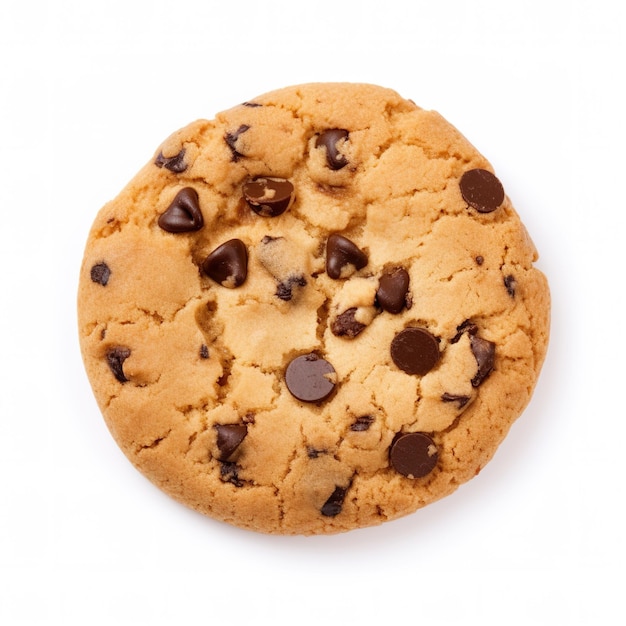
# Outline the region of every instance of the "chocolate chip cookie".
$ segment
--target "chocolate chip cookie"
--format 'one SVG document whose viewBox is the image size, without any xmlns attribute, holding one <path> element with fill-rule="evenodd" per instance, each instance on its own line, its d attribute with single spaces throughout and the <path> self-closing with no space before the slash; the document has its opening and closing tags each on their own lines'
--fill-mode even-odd
<svg viewBox="0 0 626 626">
<path fill-rule="evenodd" d="M 216 519 L 261 532 L 289 534 L 335 533 L 398 518 L 449 494 L 481 471 L 529 400 L 546 353 L 549 324 L 549 291 L 544 275 L 533 266 L 538 254 L 489 162 L 438 113 L 424 110 L 390 90 L 366 84 L 308 84 L 267 93 L 219 114 L 212 121 L 198 120 L 169 137 L 119 196 L 100 210 L 87 240 L 78 293 L 79 335 L 86 369 L 104 418 L 119 446 L 138 469 L 172 497 Z"/>
</svg>

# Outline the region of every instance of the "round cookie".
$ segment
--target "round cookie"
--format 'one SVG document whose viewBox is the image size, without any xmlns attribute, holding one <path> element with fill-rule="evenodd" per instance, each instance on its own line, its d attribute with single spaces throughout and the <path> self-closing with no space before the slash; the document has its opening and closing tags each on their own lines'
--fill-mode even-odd
<svg viewBox="0 0 626 626">
<path fill-rule="evenodd" d="M 171 135 L 125 189 L 98 213 L 86 246 L 78 294 L 79 334 L 86 370 L 107 425 L 122 450 L 140 471 L 174 498 L 207 515 L 254 531 L 288 534 L 335 533 L 399 518 L 450 493 L 481 471 L 529 400 L 546 353 L 549 324 L 549 290 L 543 274 L 532 266 L 538 254 L 487 160 L 438 113 L 424 110 L 390 90 L 369 84 L 305 84 L 265 94 L 217 115 L 215 121 L 200 120 Z"/>
</svg>

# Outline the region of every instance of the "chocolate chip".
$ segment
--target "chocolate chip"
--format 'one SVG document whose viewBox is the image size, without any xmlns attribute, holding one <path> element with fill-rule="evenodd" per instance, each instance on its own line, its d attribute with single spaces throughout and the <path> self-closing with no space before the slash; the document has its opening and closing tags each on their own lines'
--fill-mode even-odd
<svg viewBox="0 0 626 626">
<path fill-rule="evenodd" d="M 442 394 L 441 399 L 444 402 L 448 403 L 453 402 L 457 402 L 459 408 L 463 408 L 470 400 L 470 396 L 460 395 L 456 395 L 446 392 Z"/>
<path fill-rule="evenodd" d="M 470 341 L 471 348 L 478 365 L 478 370 L 471 382 L 473 387 L 478 387 L 488 376 L 491 372 L 493 368 L 495 357 L 495 343 L 494 343 L 472 334 Z"/>
<path fill-rule="evenodd" d="M 91 271 L 91 279 L 92 281 L 101 285 L 106 286 L 109 280 L 111 272 L 109 267 L 105 262 L 101 262 L 92 266 Z"/>
<path fill-rule="evenodd" d="M 325 452 L 327 451 L 318 449 L 311 447 L 307 447 L 307 454 L 308 458 L 312 459 L 316 459 L 317 458 L 321 455 L 327 453 Z"/>
<path fill-rule="evenodd" d="M 200 353 L 200 358 L 204 359 L 208 359 L 209 357 L 209 352 L 208 348 L 206 344 L 202 344 L 200 348 L 199 355 Z"/>
<path fill-rule="evenodd" d="M 170 157 L 164 157 L 161 151 L 154 162 L 157 167 L 164 167 L 174 173 L 181 173 L 187 169 L 187 165 L 184 161 L 185 150 L 183 147 L 177 155 Z"/>
<path fill-rule="evenodd" d="M 321 514 L 328 517 L 333 517 L 337 515 L 341 512 L 348 488 L 337 486 L 331 495 L 324 504 L 321 510 Z"/>
<path fill-rule="evenodd" d="M 320 402 L 328 398 L 335 388 L 336 380 L 336 374 L 332 364 L 312 353 L 297 357 L 290 362 L 285 373 L 285 381 L 288 389 L 292 395 L 300 401 L 313 403 Z"/>
<path fill-rule="evenodd" d="M 263 105 L 259 103 L 251 102 L 245 101 L 247 102 L 243 102 L 242 105 L 248 107 L 253 108 L 262 107 Z"/>
<path fill-rule="evenodd" d="M 438 450 L 433 440 L 427 434 L 417 432 L 415 433 L 399 433 L 395 436 L 390 448 L 389 454 L 390 462 L 394 469 L 401 474 L 409 478 L 419 478 L 427 475 L 436 467 L 438 460 Z"/>
<path fill-rule="evenodd" d="M 343 312 L 332 321 L 331 326 L 331 330 L 334 335 L 352 338 L 356 337 L 366 326 L 366 325 L 356 320 L 355 315 L 358 308 L 352 307 Z"/>
<path fill-rule="evenodd" d="M 202 269 L 211 279 L 225 287 L 230 288 L 235 288 L 240 286 L 245 282 L 247 275 L 247 263 L 248 259 L 247 250 L 244 243 L 238 239 L 231 239 L 218 247 L 208 255 L 202 264 Z"/>
<path fill-rule="evenodd" d="M 466 320 L 456 328 L 457 332 L 455 336 L 451 339 L 450 343 L 453 344 L 457 343 L 461 338 L 463 334 L 467 332 L 468 334 L 473 335 L 477 334 L 478 328 L 470 319 Z"/>
<path fill-rule="evenodd" d="M 334 279 L 345 278 L 357 270 L 361 269 L 367 265 L 368 261 L 367 255 L 361 250 L 350 240 L 342 236 L 335 233 L 328 237 L 326 248 L 326 270 L 329 277 Z"/>
<path fill-rule="evenodd" d="M 247 426 L 244 422 L 239 424 L 219 424 L 215 426 L 217 433 L 217 445 L 220 452 L 220 461 L 227 461 L 228 459 L 243 441 L 247 434 Z"/>
<path fill-rule="evenodd" d="M 256 249 L 256 257 L 263 267 L 276 279 L 277 287 L 275 294 L 280 300 L 289 301 L 294 297 L 294 289 L 307 286 L 307 280 L 305 276 L 308 266 L 308 257 L 301 247 L 295 242 L 280 236 L 276 237 L 265 235 Z"/>
<path fill-rule="evenodd" d="M 480 255 L 479 255 L 475 257 L 475 261 L 477 265 L 482 266 L 484 262 L 484 257 Z"/>
<path fill-rule="evenodd" d="M 496 176 L 490 172 L 484 169 L 472 169 L 464 173 L 459 181 L 460 189 L 463 199 L 473 208 L 482 213 L 488 213 L 494 211 L 503 203 L 505 196 L 503 186 Z"/>
<path fill-rule="evenodd" d="M 275 217 L 285 212 L 291 205 L 295 198 L 293 184 L 286 179 L 265 177 L 259 177 L 248 181 L 243 186 L 243 195 L 250 208 L 256 213 L 264 217 Z"/>
<path fill-rule="evenodd" d="M 232 153 L 231 161 L 236 162 L 241 158 L 245 156 L 245 155 L 238 151 L 236 145 L 238 138 L 245 132 L 249 130 L 250 126 L 245 124 L 241 124 L 235 132 L 227 132 L 224 137 L 224 139 L 230 149 Z"/>
<path fill-rule="evenodd" d="M 236 463 L 232 462 L 221 462 L 220 473 L 222 481 L 230 483 L 237 487 L 241 487 L 244 485 L 244 481 L 240 479 L 238 474 L 239 468 Z"/>
<path fill-rule="evenodd" d="M 409 374 L 426 375 L 439 361 L 440 356 L 438 339 L 425 329 L 420 327 L 408 327 L 396 334 L 391 344 L 391 356 L 396 366 Z"/>
<path fill-rule="evenodd" d="M 125 375 L 123 369 L 123 362 L 130 356 L 131 351 L 128 347 L 117 346 L 108 350 L 106 354 L 107 363 L 113 374 L 120 383 L 124 383 L 128 381 L 128 379 Z"/>
<path fill-rule="evenodd" d="M 329 169 L 338 170 L 346 166 L 348 162 L 344 155 L 340 154 L 338 150 L 337 145 L 340 141 L 348 139 L 349 134 L 347 130 L 339 129 L 329 129 L 319 134 L 316 140 L 315 147 L 324 147 L 326 150 L 326 158 Z"/>
<path fill-rule="evenodd" d="M 204 223 L 202 214 L 199 205 L 198 195 L 195 189 L 187 187 L 178 192 L 165 212 L 161 214 L 158 220 L 158 225 L 164 230 L 171 233 L 177 233 L 197 231 L 203 227 Z"/>
<path fill-rule="evenodd" d="M 516 292 L 517 281 L 513 275 L 509 275 L 504 278 L 504 284 L 506 289 L 509 296 L 514 297 Z"/>
<path fill-rule="evenodd" d="M 307 285 L 307 282 L 305 276 L 292 276 L 278 284 L 275 294 L 280 300 L 289 301 L 293 298 L 293 288 L 297 286 L 303 287 Z"/>
<path fill-rule="evenodd" d="M 376 300 L 379 306 L 384 310 L 390 313 L 395 314 L 400 313 L 406 305 L 409 283 L 409 274 L 404 268 L 398 267 L 383 273 L 379 280 L 379 286 L 376 295 Z"/>
<path fill-rule="evenodd" d="M 370 415 L 363 415 L 358 417 L 350 426 L 350 430 L 356 432 L 360 432 L 367 431 L 371 425 L 374 421 L 374 417 Z"/>
</svg>

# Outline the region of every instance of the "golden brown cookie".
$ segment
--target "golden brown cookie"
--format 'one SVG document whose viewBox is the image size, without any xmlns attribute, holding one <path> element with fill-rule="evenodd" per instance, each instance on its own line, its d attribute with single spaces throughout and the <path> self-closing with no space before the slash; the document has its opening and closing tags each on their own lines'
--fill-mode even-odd
<svg viewBox="0 0 626 626">
<path fill-rule="evenodd" d="M 448 494 L 481 471 L 529 400 L 547 349 L 550 293 L 544 276 L 532 266 L 538 254 L 486 158 L 437 113 L 424 110 L 390 90 L 366 84 L 308 84 L 271 92 L 172 134 L 124 190 L 98 213 L 86 246 L 78 293 L 79 331 L 84 363 L 102 413 L 119 446 L 140 471 L 170 495 L 198 511 L 244 528 L 271 533 L 335 533 L 395 519 Z"/>
</svg>

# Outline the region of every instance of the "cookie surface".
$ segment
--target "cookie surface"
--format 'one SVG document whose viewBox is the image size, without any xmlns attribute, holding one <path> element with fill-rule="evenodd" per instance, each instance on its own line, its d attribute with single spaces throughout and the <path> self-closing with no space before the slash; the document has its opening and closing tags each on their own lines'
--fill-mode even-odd
<svg viewBox="0 0 626 626">
<path fill-rule="evenodd" d="M 392 91 L 368 84 L 306 84 L 268 93 L 174 133 L 116 199 L 101 208 L 87 240 L 78 293 L 79 336 L 85 366 L 97 400 L 112 435 L 134 465 L 165 492 L 202 513 L 253 531 L 288 534 L 333 533 L 376 524 L 405 515 L 446 495 L 480 472 L 529 400 L 545 356 L 549 324 L 549 291 L 544 275 L 533 266 L 537 252 L 487 160 L 436 112 L 426 111 Z"/>
</svg>

